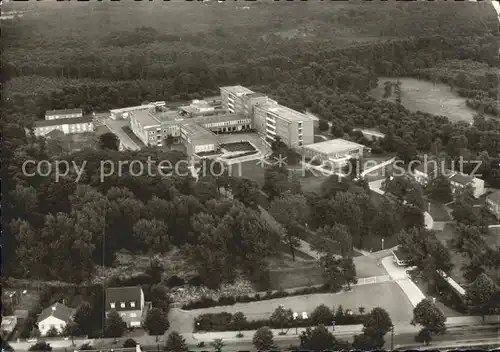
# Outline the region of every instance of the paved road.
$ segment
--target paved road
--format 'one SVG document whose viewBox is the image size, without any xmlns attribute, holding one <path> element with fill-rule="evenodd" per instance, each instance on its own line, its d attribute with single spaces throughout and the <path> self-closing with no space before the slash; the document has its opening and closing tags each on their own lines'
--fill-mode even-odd
<svg viewBox="0 0 500 352">
<path fill-rule="evenodd" d="M 421 301 L 426 297 L 422 292 L 410 278 L 406 272 L 407 268 L 403 267 L 400 267 L 395 264 L 392 256 L 389 256 L 382 259 L 382 263 L 384 267 L 389 274 L 401 288 L 403 290 L 414 307 Z"/>
</svg>

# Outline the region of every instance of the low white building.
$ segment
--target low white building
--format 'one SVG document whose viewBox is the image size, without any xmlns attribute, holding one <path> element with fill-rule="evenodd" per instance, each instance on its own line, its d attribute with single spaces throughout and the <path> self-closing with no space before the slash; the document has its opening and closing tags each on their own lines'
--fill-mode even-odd
<svg viewBox="0 0 500 352">
<path fill-rule="evenodd" d="M 83 133 L 94 132 L 94 124 L 92 116 L 85 116 L 83 117 L 56 119 L 49 119 L 37 121 L 34 124 L 34 134 L 37 136 L 43 136 L 55 130 L 61 130 L 64 134 Z"/>
<path fill-rule="evenodd" d="M 59 333 L 63 332 L 67 324 L 72 321 L 75 311 L 74 309 L 68 307 L 63 304 L 57 302 L 45 309 L 44 309 L 37 319 L 37 323 L 41 336 L 46 336 L 48 331 L 54 327 Z"/>
<path fill-rule="evenodd" d="M 310 144 L 302 148 L 302 153 L 304 157 L 313 158 L 323 162 L 328 161 L 338 164 L 342 164 L 353 158 L 359 158 L 363 156 L 365 148 L 363 145 L 342 139 L 335 139 L 331 140 Z"/>
<path fill-rule="evenodd" d="M 461 190 L 468 186 L 471 186 L 473 190 L 473 195 L 476 199 L 480 197 L 485 193 L 484 184 L 484 180 L 482 180 L 472 176 L 457 172 L 450 176 L 449 178 L 451 185 L 453 193 Z"/>
</svg>

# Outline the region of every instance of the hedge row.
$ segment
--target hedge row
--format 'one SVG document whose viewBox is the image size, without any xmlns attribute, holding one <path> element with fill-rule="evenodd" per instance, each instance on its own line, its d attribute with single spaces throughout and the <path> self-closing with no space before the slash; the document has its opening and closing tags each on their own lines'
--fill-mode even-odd
<svg viewBox="0 0 500 352">
<path fill-rule="evenodd" d="M 332 322 L 329 318 L 328 321 L 312 321 L 311 317 L 304 319 L 294 320 L 287 322 L 282 325 L 267 319 L 233 322 L 233 314 L 225 312 L 220 313 L 209 313 L 203 314 L 197 317 L 194 324 L 195 331 L 229 331 L 252 330 L 256 330 L 262 327 L 267 326 L 274 329 L 285 329 L 299 327 L 308 327 L 320 324 L 327 326 L 332 326 Z M 366 315 L 357 314 L 347 315 L 341 314 L 343 315 L 335 314 L 335 325 L 352 325 L 363 324 Z"/>
<path fill-rule="evenodd" d="M 274 291 L 276 292 L 269 291 L 263 295 L 257 294 L 253 296 L 246 295 L 236 296 L 221 296 L 217 301 L 209 297 L 202 297 L 200 300 L 191 302 L 183 305 L 181 309 L 188 310 L 207 308 L 218 306 L 226 306 L 233 305 L 236 303 L 244 303 L 261 301 L 292 296 L 321 293 L 327 293 L 338 292 L 340 289 L 333 289 L 328 285 L 324 285 L 317 287 L 310 287 L 296 290 L 292 292 L 282 291 Z"/>
</svg>

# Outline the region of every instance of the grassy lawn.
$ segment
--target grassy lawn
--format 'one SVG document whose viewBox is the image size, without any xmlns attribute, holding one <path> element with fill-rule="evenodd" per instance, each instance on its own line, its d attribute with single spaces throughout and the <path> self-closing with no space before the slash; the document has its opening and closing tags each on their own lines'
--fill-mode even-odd
<svg viewBox="0 0 500 352">
<path fill-rule="evenodd" d="M 453 309 L 443 303 L 439 298 L 440 297 L 436 297 L 436 304 L 441 310 L 446 317 L 452 317 L 463 316 L 464 314 Z M 431 293 L 432 291 L 429 289 L 428 284 L 423 281 L 419 279 L 417 279 L 413 281 L 426 296 L 436 296 Z"/>
<path fill-rule="evenodd" d="M 452 121 L 472 121 L 473 116 L 478 112 L 466 106 L 466 99 L 459 96 L 453 92 L 449 86 L 438 83 L 434 84 L 428 81 L 411 78 L 400 78 L 402 93 L 402 104 L 409 110 L 414 111 L 418 110 L 436 115 L 441 115 L 446 116 Z M 378 83 L 378 87 L 372 90 L 370 95 L 381 100 L 384 92 L 384 81 L 391 81 L 395 82 L 398 78 L 379 77 Z M 394 94 L 387 100 L 394 101 Z"/>
<path fill-rule="evenodd" d="M 227 312 L 231 313 L 242 312 L 250 320 L 269 318 L 273 311 L 281 304 L 286 308 L 290 308 L 294 311 L 311 313 L 318 305 L 322 304 L 337 308 L 340 304 L 345 309 L 357 310 L 361 305 L 368 311 L 376 307 L 381 307 L 387 310 L 393 322 L 407 322 L 411 320 L 413 307 L 401 288 L 394 282 L 385 282 L 383 283 L 356 286 L 349 292 L 343 292 L 332 294 L 316 294 L 283 298 L 257 302 L 243 303 L 238 303 L 232 306 L 217 307 L 195 310 L 189 312 L 191 316 L 195 316 L 205 313 Z"/>
<path fill-rule="evenodd" d="M 432 217 L 434 221 L 442 222 L 447 221 L 451 221 L 452 219 L 451 217 L 446 210 L 445 206 L 442 204 L 434 203 L 430 203 L 430 214 Z"/>
<path fill-rule="evenodd" d="M 466 283 L 461 271 L 461 268 L 463 265 L 468 263 L 468 259 L 452 250 L 450 252 L 451 256 L 451 260 L 454 267 L 450 275 L 458 284 L 462 285 Z M 444 229 L 436 234 L 436 237 L 444 244 L 448 247 L 449 246 L 448 242 L 454 237 L 454 229 L 452 224 L 447 224 Z"/>
</svg>

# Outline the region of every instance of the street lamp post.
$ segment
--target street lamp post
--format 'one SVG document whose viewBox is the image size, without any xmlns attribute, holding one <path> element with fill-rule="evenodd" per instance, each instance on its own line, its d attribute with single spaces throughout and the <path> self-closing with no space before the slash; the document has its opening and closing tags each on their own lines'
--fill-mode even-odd
<svg viewBox="0 0 500 352">
<path fill-rule="evenodd" d="M 394 325 L 392 325 L 391 328 L 391 351 L 394 350 Z"/>
<path fill-rule="evenodd" d="M 381 245 L 383 251 L 384 248 L 384 238 L 381 238 Z"/>
</svg>

